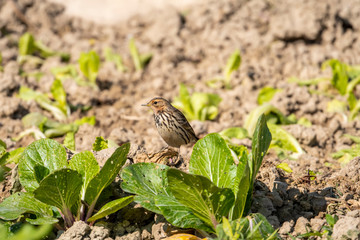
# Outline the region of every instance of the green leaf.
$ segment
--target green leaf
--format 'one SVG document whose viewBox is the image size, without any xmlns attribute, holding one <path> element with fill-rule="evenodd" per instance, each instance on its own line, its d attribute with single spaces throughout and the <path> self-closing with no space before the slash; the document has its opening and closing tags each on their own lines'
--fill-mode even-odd
<svg viewBox="0 0 360 240">
<path fill-rule="evenodd" d="M 134 197 L 135 202 L 140 203 L 145 208 L 156 213 L 161 214 L 173 225 L 183 228 L 192 228 L 201 229 L 205 231 L 211 231 L 211 228 L 192 213 L 190 209 L 177 201 L 167 188 L 167 177 L 166 172 L 169 168 L 168 166 L 154 163 L 138 163 L 125 167 L 121 173 L 121 177 L 123 180 L 121 187 L 124 191 L 136 194 L 135 199 Z"/>
<path fill-rule="evenodd" d="M 188 174 L 176 169 L 169 169 L 167 172 L 169 188 L 172 193 L 179 202 L 191 209 L 194 215 L 198 217 L 214 230 L 219 221 L 221 221 L 222 216 L 227 216 L 232 206 L 235 199 L 234 195 L 231 189 L 223 188 L 219 188 L 207 178 L 199 175 Z"/>
<path fill-rule="evenodd" d="M 221 99 L 219 95 L 215 94 L 204 93 L 194 92 L 190 98 L 191 105 L 197 120 L 205 121 L 206 120 L 211 120 L 215 119 L 218 113 L 218 106 L 222 99 Z"/>
<path fill-rule="evenodd" d="M 266 122 L 266 118 L 264 114 L 262 114 L 259 118 L 256 125 L 255 131 L 253 135 L 252 144 L 252 158 L 249 165 L 250 165 L 250 169 L 252 182 L 254 182 L 256 175 L 261 165 L 263 159 L 270 145 L 272 138 L 273 133 L 270 133 L 269 129 Z"/>
<path fill-rule="evenodd" d="M 344 134 L 343 136 L 348 138 L 352 140 L 354 142 L 358 144 L 360 144 L 360 137 L 359 136 L 355 136 L 348 134 Z"/>
<path fill-rule="evenodd" d="M 80 192 L 82 185 L 82 177 L 78 172 L 71 169 L 65 169 L 67 168 L 55 171 L 50 174 L 41 181 L 40 185 L 34 192 L 35 198 L 49 205 L 54 206 L 60 209 L 64 214 L 68 212 L 75 203 L 79 201 L 80 197 Z"/>
<path fill-rule="evenodd" d="M 201 175 L 207 178 L 219 188 L 232 188 L 233 181 L 235 177 L 236 173 L 236 166 L 234 163 L 234 159 L 229 148 L 224 140 L 216 133 L 212 133 L 199 140 L 194 146 L 189 165 L 189 172 L 194 174 Z"/>
<path fill-rule="evenodd" d="M 22 120 L 23 125 L 25 128 L 29 128 L 35 126 L 39 128 L 41 130 L 43 130 L 43 125 L 47 122 L 48 118 L 43 115 L 37 112 L 31 112 L 23 117 Z"/>
<path fill-rule="evenodd" d="M 88 124 L 94 126 L 96 122 L 96 120 L 95 116 L 90 116 L 88 117 L 84 117 L 80 119 L 77 120 L 76 119 L 74 123 L 79 126 L 87 123 Z"/>
<path fill-rule="evenodd" d="M 100 151 L 104 149 L 107 149 L 108 147 L 108 140 L 105 140 L 103 137 L 99 136 L 101 137 L 96 137 L 95 141 L 93 145 L 93 151 Z"/>
<path fill-rule="evenodd" d="M 91 222 L 104 217 L 113 213 L 114 213 L 124 207 L 131 203 L 134 199 L 134 196 L 127 196 L 129 197 L 124 197 L 110 202 L 106 204 L 95 214 L 90 218 L 89 217 L 88 222 Z"/>
<path fill-rule="evenodd" d="M 253 110 L 250 113 L 245 119 L 244 127 L 248 132 L 251 136 L 254 132 L 254 131 L 257 121 L 263 113 L 267 116 L 268 121 L 275 124 L 290 124 L 295 123 L 289 119 L 285 116 L 282 113 L 279 109 L 268 103 L 264 103 L 263 105 L 257 107 Z"/>
<path fill-rule="evenodd" d="M 22 56 L 26 55 L 30 55 L 34 53 L 35 49 L 34 38 L 31 34 L 27 32 L 20 37 L 18 45 L 19 49 L 19 55 L 23 55 Z"/>
<path fill-rule="evenodd" d="M 158 195 L 169 195 L 166 189 L 167 181 L 167 177 L 166 172 L 169 168 L 169 166 L 152 163 L 138 163 L 126 167 L 122 170 L 121 175 L 122 180 L 121 187 L 124 191 L 131 193 L 136 194 L 135 198 L 135 202 L 139 203 L 145 208 L 156 213 L 161 214 L 162 213 L 155 203 L 155 197 Z"/>
<path fill-rule="evenodd" d="M 281 91 L 281 89 L 277 89 L 270 87 L 263 87 L 259 92 L 257 99 L 258 104 L 261 105 L 266 102 L 269 102 L 277 92 Z"/>
<path fill-rule="evenodd" d="M 31 213 L 35 215 L 38 221 L 44 218 L 49 219 L 51 223 L 57 222 L 58 219 L 52 218 L 53 214 L 50 206 L 34 198 L 34 196 L 32 193 L 24 192 L 19 192 L 14 194 L 13 194 L 0 203 L 0 218 L 6 220 L 14 220 L 20 217 L 25 213 Z M 26 219 L 27 221 L 32 220 Z"/>
<path fill-rule="evenodd" d="M 251 240 L 264 239 L 268 240 L 277 239 L 281 239 L 271 225 L 263 215 L 258 213 L 254 214 L 250 214 L 249 216 L 231 221 L 228 224 L 225 220 L 222 224 L 217 225 L 216 230 L 217 235 L 219 240 L 227 240 L 244 239 Z"/>
<path fill-rule="evenodd" d="M 66 116 L 69 116 L 70 114 L 70 109 L 67 103 L 66 98 L 66 93 L 61 81 L 62 80 L 56 79 L 55 79 L 51 87 L 51 92 L 53 97 L 56 101 L 58 106 L 63 112 Z"/>
<path fill-rule="evenodd" d="M 232 72 L 236 71 L 240 67 L 241 61 L 241 57 L 240 52 L 239 50 L 235 50 L 231 56 L 230 56 L 224 69 L 225 85 L 226 88 L 231 88 L 230 84 L 230 80 Z"/>
<path fill-rule="evenodd" d="M 242 139 L 249 137 L 247 130 L 245 128 L 237 127 L 233 127 L 225 129 L 218 134 L 224 138 L 230 140 L 233 138 Z"/>
<path fill-rule="evenodd" d="M 76 147 L 75 146 L 75 132 L 69 131 L 71 132 L 67 132 L 64 139 L 63 144 L 65 147 L 73 151 L 75 151 Z"/>
<path fill-rule="evenodd" d="M 73 156 L 69 163 L 69 168 L 74 170 L 78 172 L 81 176 L 82 178 L 81 199 L 84 200 L 85 194 L 85 192 L 90 181 L 99 173 L 100 169 L 99 165 L 96 160 L 93 154 L 89 151 L 84 151 Z"/>
<path fill-rule="evenodd" d="M 106 162 L 98 174 L 90 181 L 86 190 L 85 201 L 91 206 L 89 207 L 94 207 L 97 200 L 103 189 L 109 185 L 115 178 L 124 164 L 127 158 L 128 153 L 130 148 L 130 143 L 125 143 L 115 150 L 115 151 L 111 156 Z"/>
<path fill-rule="evenodd" d="M 232 189 L 235 196 L 235 201 L 231 210 L 229 217 L 231 220 L 237 219 L 243 216 L 245 209 L 247 198 L 249 193 L 249 189 L 252 189 L 252 184 L 250 176 L 250 170 L 248 162 L 249 162 L 247 151 L 243 151 L 240 157 L 239 158 L 239 163 L 236 170 L 236 175 Z"/>
<path fill-rule="evenodd" d="M 196 216 L 194 214 L 190 208 L 185 206 L 178 201 L 171 193 L 167 192 L 166 194 L 162 193 L 154 196 L 155 200 L 155 204 L 160 210 L 160 214 L 162 214 L 166 219 L 168 221 L 173 225 L 182 228 L 193 228 L 204 231 L 209 232 L 213 232 L 212 227 L 207 225 L 206 223 Z"/>
<path fill-rule="evenodd" d="M 7 153 L 9 154 L 6 154 L 6 158 L 3 160 L 5 160 L 5 164 L 12 163 L 18 164 L 19 160 L 21 157 L 25 148 L 21 147 L 19 148 L 18 148 Z M 0 163 L 1 163 L 4 156 L 0 159 Z"/>
<path fill-rule="evenodd" d="M 281 169 L 288 173 L 292 173 L 294 171 L 289 167 L 288 163 L 283 162 L 279 164 L 275 167 Z"/>
<path fill-rule="evenodd" d="M 81 71 L 84 75 L 90 82 L 92 84 L 96 86 L 96 80 L 100 66 L 100 61 L 99 57 L 95 51 L 90 51 L 87 53 L 81 53 L 79 60 L 78 59 L 80 69 Z"/>
<path fill-rule="evenodd" d="M 325 61 L 322 65 L 322 69 L 324 69 L 329 66 L 331 67 L 333 76 L 332 75 L 331 83 L 339 92 L 341 95 L 345 95 L 348 83 L 348 76 L 346 70 L 346 65 L 340 62 L 339 60 L 335 59 L 330 59 L 332 60 Z"/>
<path fill-rule="evenodd" d="M 337 99 L 333 99 L 333 100 L 327 103 L 327 106 L 326 111 L 328 112 L 332 112 L 330 113 L 334 112 L 343 113 L 346 111 L 346 103 L 338 100 Z"/>
<path fill-rule="evenodd" d="M 152 57 L 152 54 L 148 54 L 140 55 L 135 43 L 135 41 L 132 37 L 129 42 L 129 48 L 131 56 L 133 60 L 134 65 L 137 71 L 143 70 L 145 67 L 150 61 Z"/>
<path fill-rule="evenodd" d="M 78 73 L 75 65 L 69 65 L 65 66 L 55 67 L 51 68 L 51 72 L 57 80 L 58 79 L 63 80 L 70 79 L 74 79 L 78 77 Z"/>
<path fill-rule="evenodd" d="M 8 231 L 8 227 L 3 224 L 0 224 L 0 239 L 5 240 L 25 240 L 23 239 L 30 240 L 38 240 L 45 239 L 47 238 L 49 233 L 51 232 L 52 228 L 51 222 L 48 223 L 48 224 L 37 227 L 33 226 L 29 224 L 24 224 L 19 230 L 14 233 Z"/>
<path fill-rule="evenodd" d="M 179 97 L 175 97 L 173 102 L 172 104 L 176 107 L 182 109 L 186 117 L 190 120 L 192 119 L 196 119 L 192 105 L 190 101 L 190 95 L 186 87 L 183 83 L 180 83 Z"/>
<path fill-rule="evenodd" d="M 272 124 L 268 124 L 273 140 L 270 147 L 271 148 L 279 149 L 283 151 L 289 151 L 294 153 L 296 153 L 292 156 L 296 158 L 304 152 L 301 147 L 297 140 L 289 133 L 285 130 L 279 126 Z"/>
<path fill-rule="evenodd" d="M 122 72 L 126 72 L 126 68 L 123 63 L 122 58 L 119 54 L 115 54 L 110 47 L 106 47 L 104 50 L 104 53 L 106 61 L 113 62 L 114 62 L 118 70 L 118 71 Z"/>
<path fill-rule="evenodd" d="M 32 143 L 25 149 L 21 158 L 19 162 L 19 177 L 21 183 L 28 192 L 34 191 L 39 185 L 35 177 L 34 166 L 38 165 L 46 167 L 50 173 L 63 168 L 67 167 L 67 161 L 66 152 L 64 148 L 57 142 L 53 140 L 49 139 L 42 139 Z"/>
<path fill-rule="evenodd" d="M 297 122 L 297 124 L 307 127 L 313 126 L 312 125 L 312 124 L 310 120 L 305 117 L 301 117 Z"/>
</svg>

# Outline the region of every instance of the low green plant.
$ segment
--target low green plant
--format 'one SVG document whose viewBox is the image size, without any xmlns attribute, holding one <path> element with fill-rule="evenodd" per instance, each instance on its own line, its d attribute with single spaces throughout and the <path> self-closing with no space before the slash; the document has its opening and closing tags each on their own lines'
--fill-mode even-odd
<svg viewBox="0 0 360 240">
<path fill-rule="evenodd" d="M 13 163 L 17 164 L 21 155 L 24 150 L 24 148 L 22 147 L 9 151 L 7 150 L 7 146 L 5 142 L 1 140 L 0 141 L 0 182 L 4 180 L 5 178 L 5 176 L 11 169 L 6 166 L 8 164 Z"/>
<path fill-rule="evenodd" d="M 213 79 L 209 81 L 207 81 L 207 86 L 215 88 L 223 86 L 227 89 L 231 89 L 231 83 L 230 85 L 231 80 L 231 76 L 233 72 L 238 70 L 241 64 L 241 58 L 240 51 L 236 49 L 228 59 L 226 64 L 223 70 L 223 77 Z"/>
<path fill-rule="evenodd" d="M 99 71 L 100 65 L 100 59 L 98 55 L 95 51 L 94 52 L 93 50 L 86 53 L 81 53 L 80 57 L 78 61 L 79 65 L 79 67 L 82 73 L 88 80 L 88 82 L 83 82 L 86 83 L 97 90 L 96 79 Z"/>
<path fill-rule="evenodd" d="M 340 150 L 336 152 L 331 154 L 332 158 L 337 159 L 342 165 L 346 165 L 348 163 L 353 159 L 356 157 L 360 156 L 360 138 L 356 136 L 353 136 L 345 133 L 343 137 L 346 137 L 352 140 L 355 143 L 349 148 L 345 148 Z"/>
<path fill-rule="evenodd" d="M 136 46 L 134 38 L 131 38 L 129 42 L 129 48 L 131 56 L 132 57 L 135 68 L 137 71 L 141 71 L 142 70 L 148 65 L 152 58 L 152 54 L 151 53 L 145 54 L 140 54 Z"/>
<path fill-rule="evenodd" d="M 18 45 L 19 51 L 19 59 L 17 59 L 21 62 L 28 60 L 28 59 L 37 61 L 36 60 L 33 56 L 31 56 L 36 54 L 42 57 L 43 58 L 45 58 L 53 56 L 60 56 L 63 62 L 64 61 L 69 61 L 70 57 L 70 55 L 66 53 L 57 52 L 50 49 L 46 46 L 40 41 L 35 40 L 35 39 L 32 34 L 31 34 L 27 32 L 20 37 Z"/>
<path fill-rule="evenodd" d="M 216 233 L 218 227 L 223 221 L 223 217 L 227 217 L 231 222 L 244 217 L 250 209 L 255 178 L 267 150 L 270 144 L 271 136 L 266 124 L 265 116 L 261 116 L 258 121 L 253 137 L 252 152 L 250 155 L 245 148 L 235 154 L 217 133 L 210 134 L 199 140 L 195 145 L 190 160 L 188 173 L 159 164 L 151 163 L 140 163 L 131 165 L 123 169 L 121 176 L 123 180 L 121 187 L 125 191 L 136 194 L 134 200 L 147 209 L 164 216 L 171 224 L 183 228 L 193 228 L 210 233 Z M 263 232 L 264 236 L 273 234 L 274 230 Z M 234 161 L 239 162 L 237 166 Z"/>
<path fill-rule="evenodd" d="M 81 220 L 89 222 L 93 222 L 107 215 L 115 212 L 133 201 L 133 196 L 130 196 L 115 200 L 104 205 L 100 209 L 97 213 L 93 215 L 96 204 L 102 192 L 114 179 L 127 159 L 127 156 L 130 146 L 129 142 L 117 148 L 101 169 L 92 153 L 88 151 L 81 152 L 76 154 L 68 161 L 65 148 L 52 139 L 41 139 L 30 144 L 24 151 L 19 163 L 19 177 L 21 185 L 25 188 L 26 192 L 22 192 L 16 193 L 5 199 L 0 205 L 0 218 L 7 220 L 13 220 L 18 218 L 24 216 L 26 221 L 33 224 L 46 224 L 59 222 L 53 211 L 59 212 L 64 221 L 65 228 L 71 227 L 74 221 Z M 27 217 L 30 212 L 31 218 Z"/>
<path fill-rule="evenodd" d="M 202 121 L 215 119 L 218 114 L 218 106 L 222 99 L 216 94 L 204 93 L 196 92 L 191 95 L 184 84 L 180 84 L 179 97 L 175 97 L 172 104 L 176 107 L 181 109 L 185 115 L 188 120 L 198 120 Z"/>
<path fill-rule="evenodd" d="M 11 225 L 0 223 L 0 239 L 5 240 L 38 240 L 45 239 L 51 231 L 52 227 L 50 224 L 46 225 L 43 225 L 39 227 L 36 227 L 29 224 L 23 224 L 20 228 L 15 231 L 11 230 L 13 229 Z"/>
<path fill-rule="evenodd" d="M 63 122 L 66 121 L 70 114 L 70 108 L 66 100 L 66 93 L 63 86 L 61 81 L 59 79 L 55 79 L 51 87 L 50 92 L 54 101 L 49 98 L 48 94 L 44 94 L 33 90 L 24 86 L 21 86 L 19 92 L 18 97 L 24 100 L 29 101 L 35 100 L 38 105 L 44 109 L 50 112 L 54 117 L 56 119 Z"/>
<path fill-rule="evenodd" d="M 268 102 L 273 98 L 276 93 L 282 91 L 282 89 L 276 89 L 268 86 L 261 88 L 258 94 L 257 101 L 259 105 L 263 105 L 261 104 Z"/>
<path fill-rule="evenodd" d="M 119 147 L 114 141 L 107 139 L 106 141 L 103 137 L 99 136 L 101 137 L 96 137 L 95 142 L 94 142 L 92 150 L 95 151 L 101 151 L 101 150 L 113 147 Z"/>
<path fill-rule="evenodd" d="M 106 47 L 104 50 L 104 53 L 106 61 L 115 63 L 116 66 L 118 71 L 121 72 L 126 72 L 127 70 L 123 63 L 122 58 L 119 54 L 114 53 L 113 51 L 110 47 Z"/>
<path fill-rule="evenodd" d="M 33 112 L 26 115 L 22 118 L 22 122 L 25 130 L 20 133 L 17 137 L 13 138 L 14 141 L 18 141 L 25 136 L 31 134 L 37 140 L 44 138 L 50 138 L 57 137 L 65 135 L 64 145 L 70 149 L 75 151 L 75 144 L 74 135 L 78 130 L 81 125 L 86 124 L 95 125 L 96 121 L 94 116 L 88 117 L 84 117 L 73 122 L 69 123 L 63 123 L 51 120 L 45 116 L 37 112 Z"/>
</svg>

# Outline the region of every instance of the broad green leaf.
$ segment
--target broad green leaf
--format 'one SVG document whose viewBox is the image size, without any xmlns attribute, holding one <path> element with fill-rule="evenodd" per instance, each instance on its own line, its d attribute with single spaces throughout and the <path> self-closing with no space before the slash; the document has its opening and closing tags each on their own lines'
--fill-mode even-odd
<svg viewBox="0 0 360 240">
<path fill-rule="evenodd" d="M 325 61 L 322 65 L 322 69 L 324 69 L 329 66 L 331 67 L 333 76 L 332 77 L 331 82 L 334 87 L 338 90 L 341 95 L 345 95 L 348 83 L 348 76 L 346 70 L 346 65 L 336 59 L 330 59 L 332 60 Z"/>
<path fill-rule="evenodd" d="M 270 87 L 263 87 L 259 92 L 257 99 L 258 104 L 261 105 L 266 102 L 269 102 L 274 96 L 277 92 L 281 91 L 281 89 L 277 89 Z"/>
<path fill-rule="evenodd" d="M 156 213 L 163 214 L 162 213 L 155 203 L 155 197 L 159 195 L 165 195 L 169 196 L 166 189 L 167 183 L 167 177 L 166 172 L 169 168 L 169 166 L 152 163 L 138 163 L 126 167 L 122 170 L 121 175 L 122 180 L 121 187 L 125 191 L 131 193 L 136 194 L 134 201 L 141 204 L 145 208 Z"/>
<path fill-rule="evenodd" d="M 50 206 L 34 198 L 34 196 L 32 193 L 24 192 L 19 192 L 10 196 L 0 203 L 0 218 L 6 220 L 14 220 L 20 217 L 25 213 L 31 213 L 35 215 L 37 220 L 39 221 L 43 218 L 48 219 L 53 223 L 58 221 L 56 220 L 58 219 L 52 218 L 53 214 Z M 35 220 L 25 219 L 31 221 Z"/>
<path fill-rule="evenodd" d="M 281 169 L 288 173 L 292 173 L 294 171 L 289 167 L 288 163 L 283 162 L 279 164 L 275 167 Z"/>
<path fill-rule="evenodd" d="M 300 155 L 304 152 L 301 147 L 297 140 L 289 133 L 278 125 L 272 124 L 268 124 L 272 137 L 272 142 L 270 148 L 278 148 L 282 150 L 283 151 L 289 151 L 295 153 L 297 153 L 293 156 L 296 157 Z"/>
<path fill-rule="evenodd" d="M 40 95 L 42 94 L 29 88 L 24 86 L 21 86 L 19 90 L 19 92 L 18 97 L 24 100 L 34 100 Z"/>
<path fill-rule="evenodd" d="M 64 148 L 57 142 L 53 140 L 49 139 L 42 139 L 32 143 L 25 149 L 21 158 L 19 162 L 19 175 L 20 181 L 22 185 L 29 193 L 33 191 L 40 186 L 39 185 L 35 177 L 34 166 L 38 165 L 42 166 L 48 169 L 50 173 L 57 170 L 67 167 L 67 161 L 66 152 Z"/>
<path fill-rule="evenodd" d="M 110 202 L 106 204 L 95 214 L 90 218 L 89 217 L 88 222 L 91 222 L 104 217 L 113 213 L 114 213 L 122 208 L 126 206 L 132 202 L 134 198 L 134 196 L 128 196 Z"/>
<path fill-rule="evenodd" d="M 6 148 L 7 148 L 6 143 L 1 140 L 0 141 L 0 165 L 4 164 L 6 162 L 6 158 L 7 159 L 9 154 L 7 153 Z"/>
<path fill-rule="evenodd" d="M 179 170 L 170 168 L 167 172 L 169 188 L 172 193 L 177 200 L 184 205 L 190 208 L 194 214 L 194 215 L 198 217 L 214 230 L 219 221 L 221 221 L 222 216 L 227 216 L 234 202 L 235 198 L 231 189 L 225 188 L 219 188 L 206 177 L 198 175 L 188 174 Z"/>
<path fill-rule="evenodd" d="M 39 128 L 41 130 L 43 130 L 43 126 L 47 121 L 48 120 L 47 117 L 46 117 L 40 113 L 36 112 L 32 112 L 26 115 L 22 118 L 22 122 L 25 128 L 29 128 L 33 126 L 35 126 Z"/>
<path fill-rule="evenodd" d="M 25 33 L 20 37 L 18 45 L 19 49 L 19 55 L 23 55 L 21 56 L 28 55 L 32 55 L 35 50 L 34 37 L 29 33 Z"/>
<path fill-rule="evenodd" d="M 155 205 L 160 209 L 160 213 L 173 225 L 182 228 L 193 228 L 206 231 L 207 232 L 213 232 L 212 227 L 209 226 L 192 212 L 192 210 L 181 203 L 170 193 L 162 194 L 155 195 Z"/>
<path fill-rule="evenodd" d="M 192 228 L 201 229 L 205 231 L 211 231 L 211 228 L 209 227 L 202 221 L 192 213 L 190 209 L 177 201 L 167 188 L 167 177 L 166 172 L 169 168 L 169 166 L 152 163 L 137 163 L 124 168 L 121 173 L 121 177 L 123 180 L 121 186 L 124 191 L 136 194 L 134 201 L 140 203 L 144 208 L 162 215 L 173 225 L 184 228 Z"/>
<path fill-rule="evenodd" d="M 82 185 L 82 177 L 78 172 L 71 169 L 65 169 L 67 168 L 55 171 L 50 174 L 41 181 L 40 185 L 34 192 L 35 198 L 49 205 L 54 206 L 60 209 L 63 214 L 70 210 L 72 206 L 79 201 L 80 197 L 80 192 Z"/>
<path fill-rule="evenodd" d="M 107 187 L 115 178 L 124 164 L 127 158 L 128 153 L 130 148 L 130 143 L 125 143 L 115 150 L 115 151 L 112 155 L 106 162 L 98 174 L 90 181 L 86 190 L 85 200 L 90 206 L 94 206 L 99 196 L 105 187 Z"/>
<path fill-rule="evenodd" d="M 98 73 L 100 66 L 100 61 L 99 57 L 95 51 L 90 51 L 87 53 L 81 53 L 79 60 L 78 59 L 80 69 L 81 71 L 84 75 L 90 82 L 90 83 L 95 84 Z"/>
<path fill-rule="evenodd" d="M 237 127 L 233 127 L 225 129 L 219 133 L 222 137 L 227 139 L 230 140 L 233 138 L 242 139 L 249 137 L 247 130 L 245 128 Z"/>
<path fill-rule="evenodd" d="M 231 56 L 230 56 L 224 69 L 225 85 L 226 88 L 231 88 L 230 84 L 230 80 L 232 72 L 236 71 L 240 66 L 241 62 L 241 57 L 240 52 L 239 50 L 235 50 Z"/>
<path fill-rule="evenodd" d="M 71 132 L 67 132 L 64 139 L 63 144 L 65 147 L 73 151 L 75 151 L 76 147 L 75 146 L 75 132 L 69 131 Z"/>
<path fill-rule="evenodd" d="M 263 215 L 258 213 L 254 214 L 250 214 L 249 216 L 231 221 L 228 224 L 225 220 L 222 224 L 217 225 L 216 230 L 218 240 L 226 240 L 245 239 L 250 240 L 267 239 L 265 240 L 281 239 L 271 225 Z M 229 224 L 231 229 L 229 231 Z M 228 233 L 231 232 L 232 236 Z"/>
<path fill-rule="evenodd" d="M 103 137 L 99 136 L 101 137 L 96 137 L 95 141 L 93 145 L 93 151 L 100 151 L 104 149 L 107 149 L 108 147 L 108 140 L 105 140 Z"/>
<path fill-rule="evenodd" d="M 96 160 L 93 154 L 89 151 L 84 151 L 73 156 L 69 163 L 69 168 L 74 170 L 78 172 L 81 175 L 82 179 L 81 195 L 81 199 L 84 200 L 86 190 L 89 183 L 95 176 L 99 173 L 100 169 L 99 165 Z"/>
<path fill-rule="evenodd" d="M 199 140 L 195 145 L 193 149 L 189 166 L 189 172 L 194 174 L 201 175 L 208 178 L 213 183 L 220 188 L 231 188 L 234 179 L 236 174 L 236 166 L 234 163 L 234 159 L 229 148 L 224 140 L 216 133 L 212 133 Z"/>
</svg>

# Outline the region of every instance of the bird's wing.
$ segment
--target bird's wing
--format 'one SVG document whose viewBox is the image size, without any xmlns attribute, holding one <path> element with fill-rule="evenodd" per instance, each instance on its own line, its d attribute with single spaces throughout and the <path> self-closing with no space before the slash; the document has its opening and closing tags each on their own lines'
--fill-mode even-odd
<svg viewBox="0 0 360 240">
<path fill-rule="evenodd" d="M 199 139 L 196 135 L 193 129 L 189 123 L 186 118 L 181 111 L 175 108 L 175 112 L 174 116 L 177 121 L 186 131 L 192 135 L 193 139 L 197 141 Z"/>
</svg>

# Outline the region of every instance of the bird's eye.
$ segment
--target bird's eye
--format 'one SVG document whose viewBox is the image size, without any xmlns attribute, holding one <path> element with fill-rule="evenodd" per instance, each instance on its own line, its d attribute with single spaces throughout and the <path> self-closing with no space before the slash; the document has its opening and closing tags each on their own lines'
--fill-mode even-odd
<svg viewBox="0 0 360 240">
<path fill-rule="evenodd" d="M 159 102 L 156 101 L 154 101 L 153 104 L 155 105 Z"/>
</svg>

